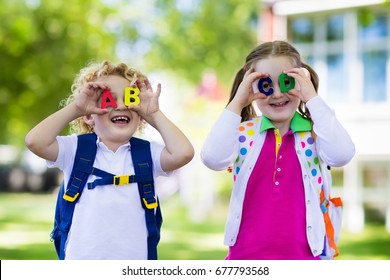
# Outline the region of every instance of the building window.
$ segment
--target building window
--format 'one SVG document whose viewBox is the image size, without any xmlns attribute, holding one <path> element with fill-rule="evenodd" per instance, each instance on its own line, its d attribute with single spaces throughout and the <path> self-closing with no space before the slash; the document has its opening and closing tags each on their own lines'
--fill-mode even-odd
<svg viewBox="0 0 390 280">
<path fill-rule="evenodd" d="M 364 18 L 360 16 L 359 19 L 359 39 L 363 40 L 367 40 L 387 37 L 389 35 L 388 28 L 387 19 L 388 21 L 388 16 L 386 15 L 379 15 L 368 12 L 365 12 L 369 14 Z"/>
<path fill-rule="evenodd" d="M 363 94 L 362 94 L 364 102 L 382 102 L 386 101 L 387 79 L 387 61 L 389 57 L 387 47 L 387 37 L 389 36 L 388 25 L 389 20 L 388 15 L 366 12 L 365 16 L 359 15 L 358 37 L 360 46 L 361 58 L 363 66 L 363 73 L 364 81 Z"/>
<path fill-rule="evenodd" d="M 387 72 L 386 67 L 388 56 L 386 51 L 368 51 L 363 53 L 363 61 L 364 83 L 364 87 L 363 98 L 365 102 L 381 102 L 386 101 L 387 76 Z"/>
<path fill-rule="evenodd" d="M 338 14 L 329 17 L 327 23 L 327 40 L 330 41 L 338 41 L 343 40 L 344 34 L 344 17 L 342 14 Z"/>
<path fill-rule="evenodd" d="M 351 101 L 361 103 L 381 103 L 390 101 L 388 91 L 390 87 L 387 77 L 389 76 L 390 54 L 389 44 L 390 40 L 390 14 L 381 12 L 367 11 L 363 12 L 350 10 L 346 14 L 342 13 L 335 14 L 321 13 L 312 14 L 308 16 L 293 16 L 288 19 L 288 37 L 301 52 L 303 59 L 310 58 L 309 64 L 317 71 L 324 71 L 319 73 L 321 78 L 323 77 L 326 90 L 324 95 L 332 104 L 339 103 L 347 104 Z M 357 23 L 356 28 L 346 28 Z M 354 58 L 358 58 L 357 64 Z M 355 82 L 357 86 L 353 86 Z"/>
<path fill-rule="evenodd" d="M 309 43 L 313 42 L 314 38 L 314 25 L 312 20 L 308 18 L 297 18 L 295 19 L 291 19 L 289 23 L 290 29 L 289 33 L 291 34 L 290 36 L 291 40 L 295 43 Z"/>
<path fill-rule="evenodd" d="M 328 55 L 327 58 L 327 69 L 328 73 L 327 78 L 328 91 L 327 94 L 330 101 L 334 103 L 346 102 L 348 97 L 347 84 L 345 79 L 347 72 L 346 72 L 344 55 L 342 54 Z"/>
</svg>

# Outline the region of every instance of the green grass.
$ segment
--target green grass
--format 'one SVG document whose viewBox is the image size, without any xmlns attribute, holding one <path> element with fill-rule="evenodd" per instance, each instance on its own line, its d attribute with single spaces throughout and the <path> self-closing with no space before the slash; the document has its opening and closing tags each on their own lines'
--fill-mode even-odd
<svg viewBox="0 0 390 280">
<path fill-rule="evenodd" d="M 16 194 L 8 194 L 0 193 L 0 259 L 25 260 L 46 260 L 57 259 L 54 248 L 49 236 L 51 231 L 56 196 L 50 195 Z M 159 247 L 159 259 L 166 260 L 222 260 L 226 255 L 227 249 L 223 244 L 223 234 L 227 208 L 222 204 L 217 204 L 204 221 L 196 223 L 190 220 L 186 208 L 182 206 L 177 195 L 167 200 L 162 202 L 162 208 L 164 220 Z M 373 224 L 366 226 L 365 230 L 359 234 L 355 234 L 343 231 L 340 238 L 339 247 L 341 253 L 338 259 L 343 260 L 390 260 L 390 234 L 385 231 L 383 225 Z"/>
</svg>

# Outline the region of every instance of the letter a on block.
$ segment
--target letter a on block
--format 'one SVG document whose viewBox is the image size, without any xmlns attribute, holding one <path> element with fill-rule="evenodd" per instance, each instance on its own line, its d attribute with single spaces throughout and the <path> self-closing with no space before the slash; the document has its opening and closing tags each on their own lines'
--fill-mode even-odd
<svg viewBox="0 0 390 280">
<path fill-rule="evenodd" d="M 117 106 L 117 105 L 110 91 L 111 90 L 104 90 L 102 94 L 102 99 L 101 108 L 103 109 L 110 106 L 116 108 Z"/>
<path fill-rule="evenodd" d="M 125 93 L 124 102 L 126 106 L 133 105 L 139 105 L 140 101 L 139 95 L 140 91 L 138 87 L 126 87 L 125 89 Z"/>
</svg>

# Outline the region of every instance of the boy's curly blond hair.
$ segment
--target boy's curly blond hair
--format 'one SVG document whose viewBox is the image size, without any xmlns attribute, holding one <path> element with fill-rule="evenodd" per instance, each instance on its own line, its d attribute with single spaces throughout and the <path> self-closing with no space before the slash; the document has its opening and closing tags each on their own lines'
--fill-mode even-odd
<svg viewBox="0 0 390 280">
<path fill-rule="evenodd" d="M 114 75 L 123 77 L 129 81 L 132 85 L 138 80 L 146 79 L 146 76 L 139 71 L 133 68 L 129 67 L 123 63 L 115 64 L 107 60 L 105 60 L 100 63 L 96 62 L 92 62 L 88 64 L 85 68 L 81 69 L 79 73 L 75 78 L 71 87 L 72 94 L 67 98 L 61 102 L 61 106 L 66 106 L 74 101 L 76 95 L 80 93 L 80 92 L 86 83 L 96 81 L 98 78 L 107 76 Z M 84 122 L 83 117 L 80 117 L 70 123 L 70 129 L 72 133 L 82 134 L 93 133 L 93 128 Z M 141 132 L 145 125 L 145 121 L 142 121 L 141 125 L 137 128 Z"/>
</svg>

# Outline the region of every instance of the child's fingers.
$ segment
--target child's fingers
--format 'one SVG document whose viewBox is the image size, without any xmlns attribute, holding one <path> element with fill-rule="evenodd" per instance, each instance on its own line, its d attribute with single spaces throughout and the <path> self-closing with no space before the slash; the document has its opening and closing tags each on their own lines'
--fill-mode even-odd
<svg viewBox="0 0 390 280">
<path fill-rule="evenodd" d="M 252 67 L 247 71 L 245 73 L 242 81 L 247 80 L 251 83 L 252 83 L 256 80 L 260 78 L 269 76 L 269 74 L 254 71 L 254 68 Z"/>
<path fill-rule="evenodd" d="M 245 72 L 244 77 L 244 79 L 249 75 L 254 72 L 254 71 L 253 67 L 251 67 Z"/>
<path fill-rule="evenodd" d="M 287 75 L 294 78 L 297 82 L 295 84 L 295 89 L 300 90 L 300 85 L 305 82 L 309 82 L 311 83 L 310 79 L 309 79 L 306 77 L 304 72 L 299 72 L 289 71 L 285 73 L 287 74 Z"/>
<path fill-rule="evenodd" d="M 162 84 L 158 83 L 157 88 L 155 94 L 158 96 L 160 96 L 161 92 L 161 85 Z"/>
<path fill-rule="evenodd" d="M 137 87 L 139 88 L 141 92 L 144 91 L 148 90 L 147 89 L 145 82 L 145 79 L 144 81 L 138 80 L 136 82 Z"/>
<path fill-rule="evenodd" d="M 283 72 L 290 76 L 294 77 L 295 78 L 310 79 L 311 76 L 309 71 L 305 68 L 301 67 L 302 68 L 293 68 L 289 70 Z"/>
<path fill-rule="evenodd" d="M 88 88 L 91 89 L 109 89 L 108 87 L 105 83 L 101 82 L 88 82 L 87 85 Z"/>
<path fill-rule="evenodd" d="M 306 77 L 310 79 L 311 78 L 311 74 L 310 74 L 309 70 L 303 67 L 301 68 L 304 73 Z"/>
<path fill-rule="evenodd" d="M 148 79 L 147 77 L 143 82 L 144 82 L 146 88 L 148 89 L 152 89 L 152 87 L 149 80 Z"/>
<path fill-rule="evenodd" d="M 269 74 L 264 73 L 260 72 L 254 72 L 252 73 L 246 77 L 250 83 L 252 83 L 261 78 L 269 77 Z M 244 78 L 245 80 L 245 77 Z"/>
<path fill-rule="evenodd" d="M 303 68 L 294 68 L 286 72 L 287 75 L 293 77 L 296 81 L 294 89 L 292 89 L 287 93 L 293 95 L 294 95 L 300 98 L 305 103 L 312 98 L 317 95 L 317 93 L 310 79 L 310 73 L 307 69 Z"/>
</svg>

